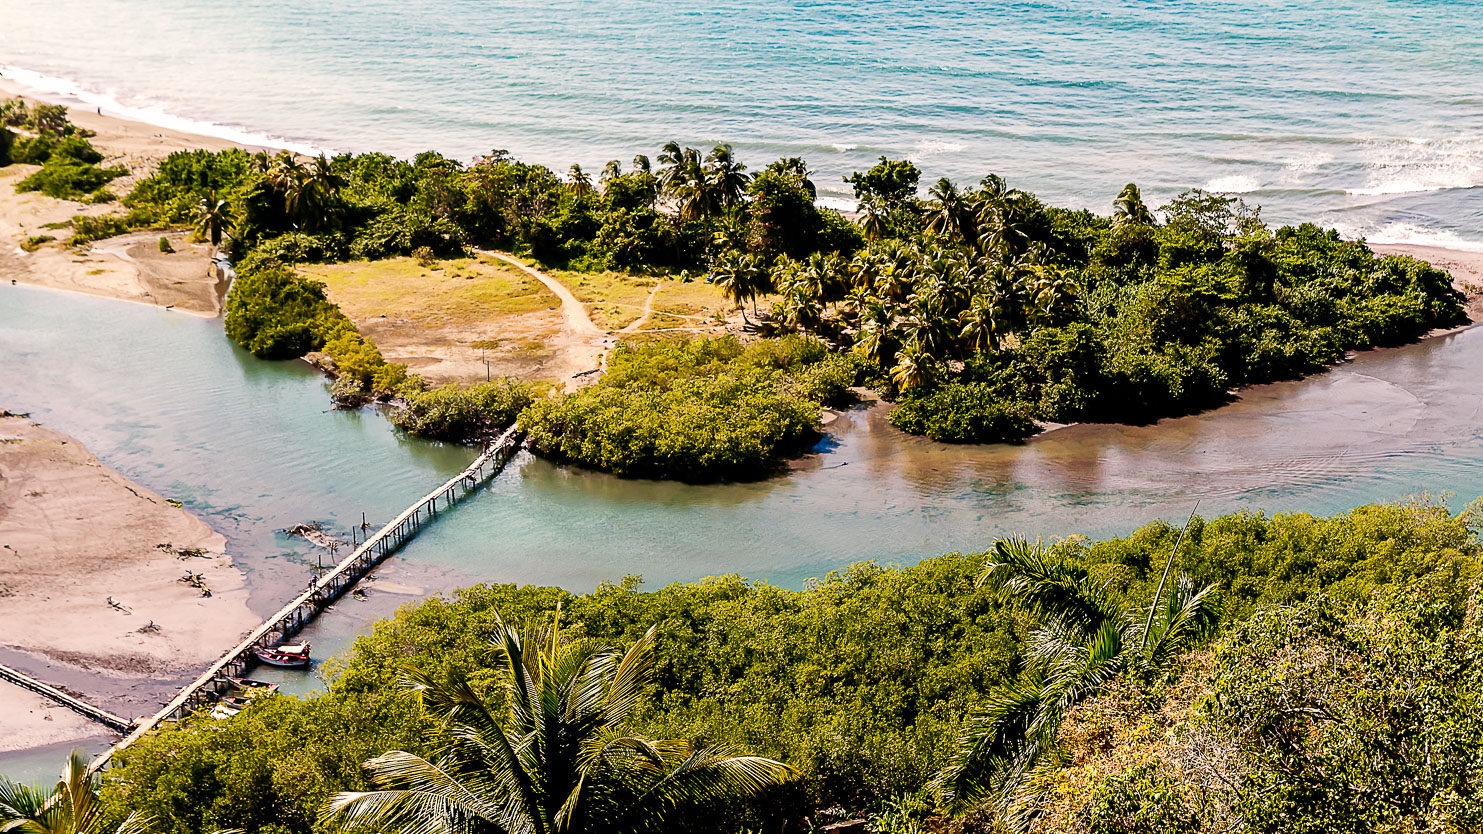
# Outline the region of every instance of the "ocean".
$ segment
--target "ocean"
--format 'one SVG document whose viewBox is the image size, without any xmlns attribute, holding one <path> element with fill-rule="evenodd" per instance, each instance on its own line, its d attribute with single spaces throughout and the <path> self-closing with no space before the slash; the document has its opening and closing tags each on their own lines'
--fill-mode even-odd
<svg viewBox="0 0 1483 834">
<path fill-rule="evenodd" d="M 850 205 L 843 176 L 884 156 L 913 158 L 926 185 L 942 175 L 969 184 L 992 171 L 1054 203 L 1106 212 L 1122 184 L 1136 181 L 1157 202 L 1192 187 L 1237 194 L 1278 224 L 1309 219 L 1376 242 L 1420 243 L 1483 250 L 1483 2 L 1471 0 L 1197 0 L 986 2 L 719 0 L 609 0 L 605 2 L 488 0 L 0 0 L 0 73 L 59 99 L 173 127 L 306 150 L 379 150 L 405 156 L 431 148 L 464 161 L 497 148 L 562 171 L 575 162 L 594 174 L 610 157 L 626 161 L 671 139 L 700 147 L 728 141 L 754 169 L 781 155 L 807 158 L 826 203 Z"/>
</svg>

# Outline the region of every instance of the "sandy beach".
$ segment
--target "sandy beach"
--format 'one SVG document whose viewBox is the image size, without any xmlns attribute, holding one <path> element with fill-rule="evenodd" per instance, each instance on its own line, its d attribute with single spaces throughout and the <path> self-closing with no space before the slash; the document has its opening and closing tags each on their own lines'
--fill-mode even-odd
<svg viewBox="0 0 1483 834">
<path fill-rule="evenodd" d="M 209 247 L 188 242 L 183 232 L 168 234 L 174 254 L 159 251 L 159 232 L 143 232 L 97 243 L 78 251 L 64 245 L 68 230 L 54 227 L 77 215 L 97 216 L 121 211 L 118 202 L 94 205 L 17 192 L 13 186 L 37 169 L 35 165 L 12 165 L 0 169 L 0 279 L 168 307 L 200 316 L 220 315 L 222 287 L 209 270 Z M 217 150 L 233 146 L 224 140 L 192 135 L 71 108 L 68 115 L 75 124 L 97 133 L 91 142 L 106 155 L 105 165 L 125 165 L 132 174 L 109 185 L 114 194 L 124 195 L 138 177 L 147 175 L 162 158 L 178 150 L 204 149 Z M 0 77 L 0 98 L 27 97 L 17 84 Z M 40 237 L 56 237 L 27 252 L 21 242 Z"/>
<path fill-rule="evenodd" d="M 0 418 L 0 649 L 0 661 L 128 718 L 150 711 L 160 689 L 170 690 L 174 681 L 194 675 L 259 622 L 248 606 L 244 578 L 224 553 L 225 539 L 193 515 L 107 468 L 75 440 L 18 416 Z M 22 732 L 11 725 L 24 724 L 28 747 L 54 742 L 77 726 L 48 711 L 37 712 L 30 693 L 8 686 L 0 688 L 0 738 Z M 212 595 L 181 580 L 189 573 L 198 576 Z"/>
</svg>

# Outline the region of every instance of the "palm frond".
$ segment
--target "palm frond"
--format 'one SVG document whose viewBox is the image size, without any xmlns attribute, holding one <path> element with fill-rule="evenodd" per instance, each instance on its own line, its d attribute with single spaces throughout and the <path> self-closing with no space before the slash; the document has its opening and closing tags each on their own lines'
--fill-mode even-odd
<svg viewBox="0 0 1483 834">
<path fill-rule="evenodd" d="M 1218 617 L 1213 597 L 1216 587 L 1213 583 L 1197 589 L 1190 576 L 1180 574 L 1172 591 L 1167 594 L 1155 612 L 1149 632 L 1142 641 L 1144 648 L 1141 660 L 1147 669 L 1161 670 L 1167 667 L 1176 655 L 1189 648 L 1212 629 Z"/>
<path fill-rule="evenodd" d="M 934 780 L 934 786 L 952 801 L 967 802 L 990 794 L 994 790 L 995 776 L 1019 755 L 1021 743 L 1043 705 L 1045 679 L 1032 674 L 993 689 L 980 709 L 970 716 L 958 742 L 958 747 L 949 762 Z"/>
<path fill-rule="evenodd" d="M 1089 633 L 1095 631 L 1103 622 L 1119 617 L 1123 608 L 1103 584 L 1096 583 L 1084 567 L 1049 550 L 1040 543 L 1016 537 L 996 542 L 993 553 L 977 578 L 977 585 L 997 587 L 1017 599 L 1041 616 L 1054 616 Z"/>
</svg>

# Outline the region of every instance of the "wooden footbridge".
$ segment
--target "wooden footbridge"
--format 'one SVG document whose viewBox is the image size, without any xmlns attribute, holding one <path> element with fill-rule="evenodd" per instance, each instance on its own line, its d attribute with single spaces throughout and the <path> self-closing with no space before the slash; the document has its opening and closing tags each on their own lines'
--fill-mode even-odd
<svg viewBox="0 0 1483 834">
<path fill-rule="evenodd" d="M 347 557 L 243 639 L 176 696 L 159 713 L 132 726 L 132 732 L 89 764 L 89 773 L 104 767 L 112 756 L 165 721 L 178 720 L 203 705 L 213 703 L 232 687 L 228 677 L 241 677 L 256 660 L 252 650 L 271 647 L 295 635 L 322 610 L 337 599 L 378 564 L 449 507 L 501 471 L 518 449 L 523 435 L 515 425 L 486 447 L 470 466 L 419 500 L 371 536 Z"/>
<path fill-rule="evenodd" d="M 8 666 L 0 665 L 0 680 L 7 681 L 56 702 L 89 719 L 102 724 L 120 733 L 129 732 L 133 726 L 133 722 L 98 708 Z"/>
</svg>

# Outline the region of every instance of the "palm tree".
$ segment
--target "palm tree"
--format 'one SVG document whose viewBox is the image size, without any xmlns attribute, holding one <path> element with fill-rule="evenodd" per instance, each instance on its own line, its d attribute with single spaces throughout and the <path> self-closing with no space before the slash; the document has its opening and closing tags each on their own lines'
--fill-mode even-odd
<svg viewBox="0 0 1483 834">
<path fill-rule="evenodd" d="M 582 169 L 579 164 L 573 164 L 570 168 L 568 174 L 568 189 L 578 196 L 593 193 L 594 189 L 590 178 Z"/>
<path fill-rule="evenodd" d="M 628 717 L 642 701 L 645 683 L 653 668 L 653 627 L 624 653 L 563 644 L 557 624 L 520 633 L 501 624 L 495 650 L 509 705 L 498 714 L 459 673 L 442 683 L 419 671 L 408 674 L 427 714 L 438 722 L 428 737 L 431 759 L 393 750 L 365 764 L 380 790 L 338 794 L 327 803 L 322 822 L 344 830 L 380 832 L 527 832 L 535 834 L 566 832 L 632 832 L 660 830 L 666 814 L 678 808 L 692 809 L 720 799 L 752 796 L 795 777 L 797 772 L 778 762 L 750 755 L 734 755 L 719 747 L 696 748 L 682 740 L 654 741 L 624 733 Z"/>
<path fill-rule="evenodd" d="M 927 227 L 927 231 L 955 240 L 963 240 L 965 225 L 963 216 L 966 212 L 966 207 L 962 196 L 955 185 L 947 178 L 942 178 L 928 191 L 932 201 Z"/>
<path fill-rule="evenodd" d="M 639 154 L 634 157 L 632 163 L 636 172 L 646 174 L 651 173 L 652 169 L 651 161 L 647 155 Z"/>
<path fill-rule="evenodd" d="M 1142 200 L 1140 191 L 1137 185 L 1129 182 L 1119 193 L 1114 201 L 1113 221 L 1115 226 L 1143 225 L 1148 226 L 1154 225 L 1155 220 L 1152 214 Z"/>
<path fill-rule="evenodd" d="M 889 210 L 887 205 L 881 200 L 871 195 L 867 195 L 859 204 L 860 217 L 859 222 L 864 237 L 868 240 L 877 240 L 885 236 L 889 232 L 888 218 Z"/>
<path fill-rule="evenodd" d="M 10 834 L 140 834 L 145 830 L 146 820 L 136 813 L 131 815 L 115 828 L 106 828 L 98 795 L 99 775 L 88 773 L 88 759 L 79 751 L 73 751 L 64 765 L 58 782 L 50 792 L 38 786 L 26 786 L 0 777 L 0 832 Z"/>
<path fill-rule="evenodd" d="M 1213 584 L 1199 589 L 1182 573 L 1165 595 L 1169 570 L 1183 536 L 1182 531 L 1149 607 L 1135 607 L 1112 592 L 1105 583 L 1096 582 L 1085 567 L 1036 543 L 1018 538 L 998 541 L 976 584 L 994 584 L 1045 621 L 1030 635 L 1027 648 L 1029 667 L 1017 681 L 993 689 L 983 707 L 971 717 L 959 743 L 959 750 L 934 782 L 947 797 L 964 800 L 994 797 L 1012 825 L 1022 824 L 1026 802 L 1022 790 L 1030 773 L 1047 762 L 1056 748 L 1058 731 L 1066 713 L 1120 674 L 1152 676 L 1168 671 L 1177 655 L 1197 642 L 1214 625 Z"/>
<path fill-rule="evenodd" d="M 750 177 L 745 171 L 747 167 L 735 158 L 731 146 L 722 144 L 715 146 L 707 157 L 704 176 L 709 202 L 722 208 L 731 208 L 740 203 Z"/>
<path fill-rule="evenodd" d="M 767 170 L 774 172 L 793 180 L 809 194 L 810 198 L 817 198 L 817 187 L 811 179 L 812 171 L 808 169 L 806 161 L 800 157 L 781 158 L 767 166 Z"/>
<path fill-rule="evenodd" d="M 219 249 L 223 234 L 230 221 L 229 205 L 226 200 L 216 199 L 214 193 L 202 198 L 198 206 L 195 228 L 211 242 L 214 251 Z"/>
<path fill-rule="evenodd" d="M 612 180 L 622 176 L 622 172 L 621 163 L 615 159 L 607 162 L 600 174 L 599 178 L 599 182 L 605 184 Z"/>
<path fill-rule="evenodd" d="M 960 336 L 965 346 L 971 351 L 990 352 L 998 349 L 1004 318 L 995 299 L 985 294 L 978 294 L 973 297 L 968 308 L 959 314 L 959 322 L 962 326 Z"/>
<path fill-rule="evenodd" d="M 936 365 L 935 360 L 915 342 L 908 342 L 907 346 L 897 354 L 897 361 L 889 373 L 893 382 L 901 391 L 907 391 L 927 385 L 935 377 Z"/>
<path fill-rule="evenodd" d="M 741 309 L 744 321 L 748 322 L 744 302 L 751 297 L 755 306 L 758 284 L 754 274 L 757 270 L 758 265 L 755 257 L 731 249 L 716 258 L 712 265 L 709 278 L 710 282 L 719 289 L 723 297 Z"/>
</svg>

